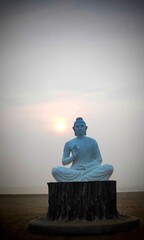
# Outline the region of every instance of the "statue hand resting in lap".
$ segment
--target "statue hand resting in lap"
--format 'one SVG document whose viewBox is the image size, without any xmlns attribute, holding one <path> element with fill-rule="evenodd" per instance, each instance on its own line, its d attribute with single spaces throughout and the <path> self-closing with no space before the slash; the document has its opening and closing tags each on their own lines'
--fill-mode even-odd
<svg viewBox="0 0 144 240">
<path fill-rule="evenodd" d="M 101 165 L 102 159 L 100 151 L 97 142 L 93 139 L 89 137 L 86 136 L 86 132 L 87 128 L 86 124 L 83 119 L 84 118 L 78 117 L 74 123 L 73 129 L 76 137 L 69 141 L 65 144 L 63 153 L 62 164 L 65 165 L 71 164 L 72 165 L 68 168 L 64 167 L 54 167 L 52 170 L 52 174 L 56 181 L 61 182 L 66 182 L 87 181 L 104 181 L 109 180 L 109 179 L 113 172 L 113 166 L 109 164 L 107 164 Z"/>
</svg>

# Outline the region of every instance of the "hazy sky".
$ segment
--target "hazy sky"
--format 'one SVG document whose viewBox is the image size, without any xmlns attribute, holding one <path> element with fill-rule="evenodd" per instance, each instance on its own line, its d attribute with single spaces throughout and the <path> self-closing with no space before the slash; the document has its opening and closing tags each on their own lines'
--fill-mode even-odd
<svg viewBox="0 0 144 240">
<path fill-rule="evenodd" d="M 137 0 L 133 1 L 121 0 L 86 0 L 40 0 L 18 1 L 2 0 L 0 10 L 0 188 L 13 188 L 46 187 L 47 182 L 54 181 L 51 172 L 52 167 L 61 165 L 63 147 L 66 141 L 74 137 L 72 127 L 76 117 L 82 116 L 88 125 L 87 135 L 96 139 L 100 148 L 104 163 L 111 163 L 115 169 L 111 179 L 116 180 L 118 190 L 144 190 L 144 148 L 143 144 L 144 134 L 143 124 L 144 120 L 144 14 L 144 6 L 143 1 Z M 61 127 L 65 128 L 64 131 L 59 131 Z"/>
</svg>

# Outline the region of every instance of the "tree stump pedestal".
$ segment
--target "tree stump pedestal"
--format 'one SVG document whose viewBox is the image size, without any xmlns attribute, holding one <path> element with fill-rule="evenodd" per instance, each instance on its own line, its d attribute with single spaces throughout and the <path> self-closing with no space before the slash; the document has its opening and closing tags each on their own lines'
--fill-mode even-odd
<svg viewBox="0 0 144 240">
<path fill-rule="evenodd" d="M 52 221 L 68 221 L 83 220 L 94 221 L 100 219 L 100 220 L 109 219 L 114 219 L 119 217 L 116 205 L 117 202 L 116 197 L 116 181 L 98 181 L 92 182 L 66 182 L 52 183 L 48 183 L 49 193 L 49 199 L 48 203 L 49 207 L 48 209 L 47 218 Z"/>
<path fill-rule="evenodd" d="M 49 192 L 48 199 L 48 211 L 45 217 L 40 219 L 30 220 L 28 228 L 32 233 L 55 234 L 98 234 L 114 232 L 127 230 L 139 226 L 139 220 L 134 217 L 122 216 L 118 213 L 117 208 L 117 200 L 116 185 L 116 181 L 92 181 L 90 182 L 56 182 L 48 183 L 48 188 Z"/>
</svg>

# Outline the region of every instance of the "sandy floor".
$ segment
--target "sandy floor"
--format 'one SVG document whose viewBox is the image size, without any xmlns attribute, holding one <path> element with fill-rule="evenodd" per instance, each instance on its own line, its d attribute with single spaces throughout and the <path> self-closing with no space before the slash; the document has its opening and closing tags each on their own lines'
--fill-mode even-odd
<svg viewBox="0 0 144 240">
<path fill-rule="evenodd" d="M 35 218 L 45 216 L 47 209 L 48 204 L 47 201 L 47 195 L 0 195 L 0 239 L 5 240 L 17 239 L 24 240 L 22 239 L 31 240 L 39 240 L 48 239 L 52 240 L 57 239 L 57 240 L 76 239 L 86 240 L 85 239 L 93 240 L 97 239 L 102 240 L 110 240 L 110 239 L 114 240 L 116 239 L 131 240 L 133 239 L 140 240 L 144 239 L 144 192 L 139 192 L 137 193 L 118 193 L 117 196 L 118 199 L 117 204 L 118 209 L 120 213 L 125 215 L 138 217 L 140 221 L 140 227 L 129 231 L 110 234 L 99 235 L 85 236 L 48 236 L 31 234 L 27 229 L 27 225 L 29 221 Z"/>
</svg>

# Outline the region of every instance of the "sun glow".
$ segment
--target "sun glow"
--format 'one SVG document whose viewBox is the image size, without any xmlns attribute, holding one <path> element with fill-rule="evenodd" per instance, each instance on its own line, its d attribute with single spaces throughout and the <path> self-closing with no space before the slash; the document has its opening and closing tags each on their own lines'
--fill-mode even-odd
<svg viewBox="0 0 144 240">
<path fill-rule="evenodd" d="M 54 122 L 54 129 L 59 132 L 62 132 L 66 130 L 67 128 L 66 120 L 63 118 L 57 118 Z"/>
</svg>

